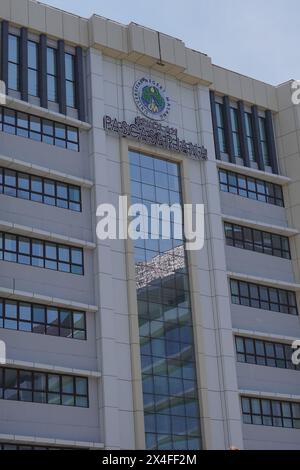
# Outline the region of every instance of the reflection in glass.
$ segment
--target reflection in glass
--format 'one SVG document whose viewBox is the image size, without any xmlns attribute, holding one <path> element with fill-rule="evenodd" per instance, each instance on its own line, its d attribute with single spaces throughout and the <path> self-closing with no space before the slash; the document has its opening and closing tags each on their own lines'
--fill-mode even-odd
<svg viewBox="0 0 300 470">
<path fill-rule="evenodd" d="M 201 449 L 201 440 L 199 410 L 197 391 L 196 370 L 187 266 L 183 240 L 176 240 L 172 237 L 168 240 L 137 240 L 135 244 L 136 278 L 139 320 L 145 420 L 146 444 L 148 449 Z M 181 202 L 179 166 L 174 163 L 130 151 L 130 161 L 134 202 L 146 204 L 150 201 L 157 203 Z"/>
</svg>

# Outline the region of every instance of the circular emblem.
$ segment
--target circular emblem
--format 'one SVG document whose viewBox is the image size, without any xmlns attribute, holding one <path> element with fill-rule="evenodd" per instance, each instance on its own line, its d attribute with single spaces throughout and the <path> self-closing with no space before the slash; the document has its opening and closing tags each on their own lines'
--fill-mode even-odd
<svg viewBox="0 0 300 470">
<path fill-rule="evenodd" d="M 145 116 L 151 119 L 156 120 L 164 120 L 168 116 L 170 109 L 170 99 L 166 96 L 166 92 L 164 88 L 159 83 L 154 80 L 149 79 L 145 78 L 142 78 L 135 82 L 133 89 L 133 97 L 137 107 Z"/>
</svg>

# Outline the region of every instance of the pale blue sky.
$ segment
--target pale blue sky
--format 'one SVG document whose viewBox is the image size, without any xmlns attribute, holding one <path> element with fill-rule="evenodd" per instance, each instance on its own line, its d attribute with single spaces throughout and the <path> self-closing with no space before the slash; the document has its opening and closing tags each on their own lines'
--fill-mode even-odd
<svg viewBox="0 0 300 470">
<path fill-rule="evenodd" d="M 139 0 L 43 0 L 44 3 L 72 12 L 81 16 L 88 17 L 95 13 L 128 25 L 131 21 L 174 36 L 184 41 L 187 46 L 208 54 L 216 64 L 273 84 L 278 84 L 290 79 L 300 79 L 299 32 L 300 0 Z"/>
</svg>

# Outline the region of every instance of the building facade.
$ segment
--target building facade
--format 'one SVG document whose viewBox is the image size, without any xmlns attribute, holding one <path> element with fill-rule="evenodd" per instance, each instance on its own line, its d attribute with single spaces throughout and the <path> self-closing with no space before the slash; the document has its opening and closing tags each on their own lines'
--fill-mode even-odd
<svg viewBox="0 0 300 470">
<path fill-rule="evenodd" d="M 291 82 L 276 87 L 218 67 L 204 54 L 187 48 L 182 41 L 132 23 L 128 27 L 96 15 L 87 20 L 31 0 L 2 0 L 0 4 L 1 32 L 1 77 L 8 91 L 0 111 L 0 337 L 7 345 L 7 363 L 0 367 L 0 448 L 183 449 L 300 449 L 300 370 L 291 360 L 293 340 L 299 339 L 300 239 L 300 109 L 291 102 Z M 201 251 L 185 251 L 183 242 L 172 236 L 167 240 L 99 240 L 96 235 L 97 207 L 104 202 L 118 206 L 119 195 L 127 195 L 130 202 L 205 204 L 205 244 Z M 181 148 L 172 148 L 136 134 L 124 136 L 138 117 L 146 128 L 156 122 L 137 108 L 134 87 L 143 77 L 163 92 L 168 105 L 162 124 L 166 133 L 177 132 Z M 207 152 L 207 159 L 197 158 L 196 152 Z"/>
</svg>

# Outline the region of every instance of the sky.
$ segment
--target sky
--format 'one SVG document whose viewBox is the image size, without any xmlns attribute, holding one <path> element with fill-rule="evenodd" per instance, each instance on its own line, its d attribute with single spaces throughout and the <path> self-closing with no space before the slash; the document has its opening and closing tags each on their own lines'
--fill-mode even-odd
<svg viewBox="0 0 300 470">
<path fill-rule="evenodd" d="M 300 79 L 300 49 L 298 45 L 300 18 L 300 0 L 294 0 L 112 0 L 42 0 L 42 2 L 88 18 L 94 13 L 125 24 L 133 22 L 176 37 L 184 42 L 186 46 L 207 54 L 212 58 L 213 63 L 251 77 L 276 85 L 291 79 Z"/>
</svg>

